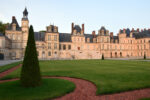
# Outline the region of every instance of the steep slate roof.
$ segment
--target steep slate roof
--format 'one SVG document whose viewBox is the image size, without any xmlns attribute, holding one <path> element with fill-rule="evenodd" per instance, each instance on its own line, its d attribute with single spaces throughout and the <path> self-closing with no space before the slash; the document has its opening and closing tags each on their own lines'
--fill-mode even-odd
<svg viewBox="0 0 150 100">
<path fill-rule="evenodd" d="M 150 30 L 146 30 L 142 32 L 138 32 L 135 30 L 134 29 L 133 36 L 134 37 L 137 39 L 142 38 L 150 37 Z M 130 31 L 131 33 L 130 29 L 126 29 L 126 33 L 128 38 L 130 35 Z M 121 33 L 123 33 L 123 30 L 121 30 Z"/>
<path fill-rule="evenodd" d="M 131 32 L 129 28 L 128 28 L 125 30 L 126 32 L 128 38 L 130 36 L 130 32 Z M 123 30 L 121 30 L 121 33 L 123 33 Z"/>
<path fill-rule="evenodd" d="M 2 33 L 0 33 L 0 37 L 4 37 L 10 41 L 10 39 Z"/>
<path fill-rule="evenodd" d="M 16 29 L 17 31 L 21 31 L 21 28 L 18 23 L 15 17 L 13 15 L 12 20 L 11 24 L 8 26 L 7 30 L 12 30 L 12 25 L 15 24 L 16 24 Z"/>
<path fill-rule="evenodd" d="M 99 29 L 102 30 L 106 31 L 106 28 L 103 26 Z"/>
<path fill-rule="evenodd" d="M 91 34 L 84 34 L 84 35 L 86 39 L 87 42 L 87 38 L 90 38 L 90 43 L 94 42 L 93 41 L 93 35 Z"/>
<path fill-rule="evenodd" d="M 136 39 L 143 38 L 150 37 L 150 30 L 147 30 L 142 32 L 137 33 L 139 32 L 134 32 L 133 35 Z"/>
<path fill-rule="evenodd" d="M 59 41 L 62 42 L 71 42 L 71 33 L 59 33 Z M 34 33 L 35 39 L 35 41 L 44 41 L 45 33 L 46 32 L 36 32 Z M 86 34 L 84 35 L 86 39 L 89 38 L 90 38 L 90 42 L 93 42 L 93 38 L 92 34 Z"/>
<path fill-rule="evenodd" d="M 81 29 L 79 25 L 75 25 L 74 29 L 78 30 L 77 31 L 77 32 L 81 32 Z"/>
<path fill-rule="evenodd" d="M 71 33 L 59 33 L 59 41 L 62 42 L 71 42 Z"/>
<path fill-rule="evenodd" d="M 116 40 L 118 40 L 118 36 L 113 36 L 113 42 L 115 43 Z"/>
<path fill-rule="evenodd" d="M 59 41 L 62 42 L 71 42 L 71 33 L 59 33 Z M 138 32 L 140 33 L 136 32 L 133 33 L 133 37 L 135 37 L 137 39 L 141 38 L 150 37 L 150 30 L 146 30 L 148 31 Z M 34 34 L 36 42 L 37 41 L 44 41 L 45 39 L 44 40 L 45 36 L 45 32 L 35 32 Z M 93 35 L 91 34 L 84 34 L 84 35 L 86 39 L 87 42 L 87 38 L 90 38 L 90 43 L 94 42 L 93 41 Z M 118 40 L 118 36 L 113 36 L 113 42 L 115 42 L 115 40 Z M 129 34 L 130 30 L 126 30 L 127 37 L 128 35 L 129 37 Z"/>
<path fill-rule="evenodd" d="M 59 41 L 62 42 L 71 42 L 71 33 L 59 33 Z M 90 38 L 90 42 L 93 42 L 93 38 L 92 34 L 84 34 L 84 35 L 87 41 L 87 38 Z"/>
<path fill-rule="evenodd" d="M 45 39 L 45 32 L 34 32 L 35 41 L 44 41 Z"/>
<path fill-rule="evenodd" d="M 25 10 L 23 12 L 24 16 L 27 16 L 28 14 L 27 8 L 25 8 Z"/>
</svg>

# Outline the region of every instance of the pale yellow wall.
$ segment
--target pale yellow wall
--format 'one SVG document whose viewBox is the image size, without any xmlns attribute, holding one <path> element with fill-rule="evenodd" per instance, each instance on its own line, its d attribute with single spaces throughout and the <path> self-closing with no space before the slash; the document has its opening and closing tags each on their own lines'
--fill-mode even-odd
<svg viewBox="0 0 150 100">
<path fill-rule="evenodd" d="M 58 27 L 54 25 L 54 29 L 52 33 L 52 25 L 51 25 L 47 27 L 47 28 L 44 41 L 36 41 L 36 45 L 38 54 L 38 58 L 43 59 L 93 59 L 101 59 L 102 54 L 107 58 L 128 58 L 126 57 L 133 58 L 144 57 L 144 53 L 148 57 L 150 57 L 150 38 L 146 38 L 136 39 L 132 36 L 132 32 L 131 32 L 129 37 L 126 36 L 126 33 L 118 33 L 118 35 L 119 39 L 115 41 L 115 43 L 110 40 L 110 37 L 108 29 L 105 35 L 103 30 L 99 31 L 99 35 L 95 38 L 93 38 L 93 43 L 90 43 L 90 39 L 88 38 L 86 39 L 83 33 L 83 30 L 81 33 L 77 33 L 75 29 L 73 32 L 71 38 L 71 42 L 59 42 L 59 36 Z M 16 25 L 13 25 L 13 30 L 6 30 L 6 35 L 9 39 L 7 41 L 7 39 L 3 37 L 1 38 L 0 36 L 0 44 L 1 52 L 5 53 L 6 56 L 7 54 L 7 58 L 14 59 L 19 59 L 23 58 L 25 52 L 25 48 L 27 43 L 29 27 L 29 21 L 27 20 L 22 20 L 22 24 L 21 26 L 22 31 L 16 31 L 15 29 Z M 4 42 L 1 41 L 6 41 Z M 65 50 L 64 48 L 65 45 Z"/>
</svg>

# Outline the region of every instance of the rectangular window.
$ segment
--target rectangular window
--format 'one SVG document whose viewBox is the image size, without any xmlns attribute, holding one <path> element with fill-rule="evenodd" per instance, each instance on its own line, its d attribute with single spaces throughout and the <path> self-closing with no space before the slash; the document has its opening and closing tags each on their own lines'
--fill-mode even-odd
<svg viewBox="0 0 150 100">
<path fill-rule="evenodd" d="M 71 45 L 68 45 L 68 49 L 71 50 Z"/>
<path fill-rule="evenodd" d="M 48 43 L 48 49 L 51 49 L 51 43 Z"/>
<path fill-rule="evenodd" d="M 66 45 L 63 45 L 63 50 L 66 50 Z"/>
<path fill-rule="evenodd" d="M 54 41 L 57 41 L 57 35 L 54 35 Z"/>
<path fill-rule="evenodd" d="M 57 49 L 57 43 L 54 43 L 54 49 Z"/>
<path fill-rule="evenodd" d="M 51 52 L 49 50 L 48 55 L 49 56 L 51 56 Z"/>
<path fill-rule="evenodd" d="M 52 40 L 51 39 L 51 35 L 48 35 L 48 41 Z"/>
<path fill-rule="evenodd" d="M 61 50 L 61 44 L 59 44 L 59 50 Z"/>
</svg>

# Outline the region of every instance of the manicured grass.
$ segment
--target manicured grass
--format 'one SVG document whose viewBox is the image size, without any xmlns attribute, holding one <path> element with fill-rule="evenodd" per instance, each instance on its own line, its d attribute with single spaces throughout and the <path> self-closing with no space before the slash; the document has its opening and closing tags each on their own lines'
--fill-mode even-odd
<svg viewBox="0 0 150 100">
<path fill-rule="evenodd" d="M 85 79 L 90 81 L 97 85 L 97 94 L 107 94 L 120 92 L 132 90 L 137 89 L 145 88 L 150 87 L 150 62 L 138 61 L 129 61 L 109 60 L 103 60 L 105 61 L 99 60 L 75 60 L 71 61 L 40 61 L 41 71 L 43 76 L 62 76 L 75 77 Z M 17 70 L 4 78 L 3 79 L 18 77 L 20 76 L 20 69 Z"/>
<path fill-rule="evenodd" d="M 5 71 L 9 69 L 22 63 L 21 61 L 19 62 L 17 62 L 10 64 L 2 66 L 0 66 L 0 73 Z"/>
<path fill-rule="evenodd" d="M 150 98 L 146 98 L 144 99 L 139 99 L 142 100 L 150 100 Z"/>
<path fill-rule="evenodd" d="M 25 88 L 21 86 L 19 81 L 15 81 L 11 82 L 3 83 L 0 84 L 0 100 L 42 100 L 54 98 L 61 96 L 65 94 L 74 90 L 75 86 L 74 84 L 69 81 L 60 79 L 43 79 L 43 83 L 40 87 L 30 88 Z"/>
</svg>

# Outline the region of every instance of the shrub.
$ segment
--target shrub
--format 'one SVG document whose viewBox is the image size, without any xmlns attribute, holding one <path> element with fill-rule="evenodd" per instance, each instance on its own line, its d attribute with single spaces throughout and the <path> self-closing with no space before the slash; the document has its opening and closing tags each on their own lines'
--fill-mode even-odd
<svg viewBox="0 0 150 100">
<path fill-rule="evenodd" d="M 34 35 L 34 31 L 32 25 L 31 25 L 29 29 L 29 33 L 27 45 L 24 58 L 23 63 L 23 64 L 21 72 L 21 76 L 20 81 L 21 81 L 21 85 L 25 87 L 35 87 L 41 85 L 41 77 L 39 63 L 37 55 L 36 47 L 35 42 Z"/>
<path fill-rule="evenodd" d="M 144 59 L 146 59 L 146 54 L 144 54 Z"/>
<path fill-rule="evenodd" d="M 104 60 L 104 55 L 102 53 L 102 60 Z"/>
</svg>

